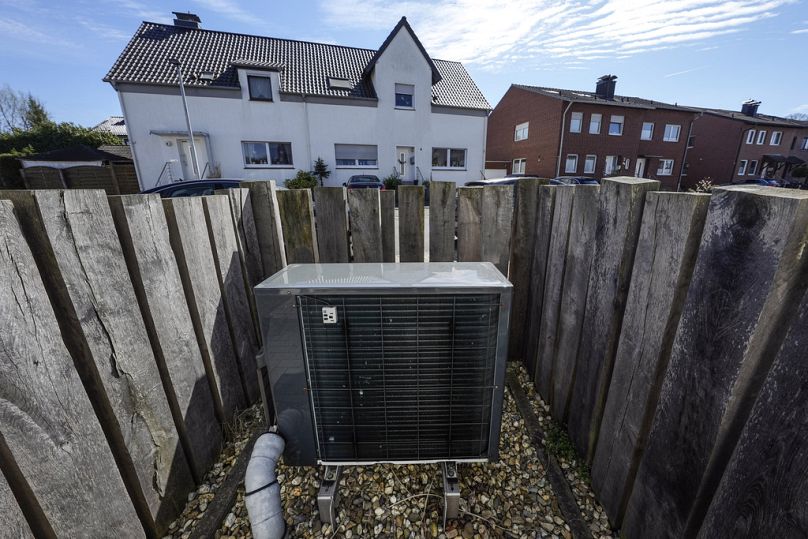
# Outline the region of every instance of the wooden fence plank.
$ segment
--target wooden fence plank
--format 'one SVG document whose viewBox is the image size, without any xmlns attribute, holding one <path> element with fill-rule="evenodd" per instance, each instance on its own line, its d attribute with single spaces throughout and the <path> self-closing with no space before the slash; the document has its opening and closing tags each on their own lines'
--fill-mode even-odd
<svg viewBox="0 0 808 539">
<path fill-rule="evenodd" d="M 215 461 L 221 446 L 222 432 L 216 418 L 214 404 L 203 362 L 195 336 L 176 261 L 171 246 L 162 202 L 158 195 L 128 195 L 108 199 L 140 308 L 152 346 L 178 433 L 195 481 L 199 483 Z"/>
<path fill-rule="evenodd" d="M 12 538 L 24 539 L 36 537 L 29 526 L 4 476 L 0 472 L 0 526 L 6 536 Z M 55 537 L 55 533 L 49 523 L 44 522 L 36 532 L 39 537 Z M 3 462 L 9 465 L 11 460 L 10 455 L 6 455 L 2 446 L 4 441 L 0 437 L 0 455 L 3 455 Z"/>
<path fill-rule="evenodd" d="M 586 333 L 578 349 L 571 397 L 575 405 L 569 410 L 568 429 L 573 443 L 584 458 L 591 463 L 613 367 L 623 316 L 646 193 L 659 189 L 660 181 L 616 176 L 601 181 L 594 248 L 586 297 L 586 307 L 583 323 Z"/>
<path fill-rule="evenodd" d="M 234 415 L 246 402 L 239 375 L 236 355 L 232 343 L 226 318 L 224 302 L 218 280 L 218 274 L 213 256 L 212 247 L 205 223 L 205 217 L 202 200 L 198 197 L 163 199 L 171 245 L 176 258 L 197 341 L 201 352 L 218 417 L 222 424 L 229 422 Z"/>
<path fill-rule="evenodd" d="M 483 190 L 481 208 L 481 260 L 493 263 L 503 275 L 507 275 L 510 252 L 514 203 L 514 191 L 512 186 L 485 186 Z"/>
<path fill-rule="evenodd" d="M 244 279 L 238 252 L 236 234 L 233 226 L 228 198 L 220 195 L 202 197 L 206 221 L 223 300 L 225 315 L 233 348 L 236 354 L 238 370 L 244 392 L 249 403 L 254 403 L 259 397 L 256 357 L 258 345 L 249 305 L 248 292 L 244 285 Z"/>
<path fill-rule="evenodd" d="M 424 186 L 406 185 L 400 185 L 398 189 L 399 207 L 399 222 L 398 226 L 399 248 L 399 262 L 424 262 Z"/>
<path fill-rule="evenodd" d="M 182 449 L 127 268 L 105 193 L 99 190 L 52 190 L 13 194 L 18 215 L 27 223 L 28 238 L 42 274 L 48 274 L 46 282 L 55 310 L 60 313 L 62 335 L 72 355 L 126 482 L 148 527 L 161 534 L 182 508 L 194 483 Z"/>
<path fill-rule="evenodd" d="M 390 190 L 380 191 L 380 201 L 382 240 L 382 253 L 384 262 L 396 262 L 396 238 L 395 215 L 395 199 L 396 195 L 395 191 Z"/>
<path fill-rule="evenodd" d="M 14 478 L 19 474 L 32 492 L 29 497 L 37 507 L 40 537 L 49 529 L 58 537 L 107 536 L 112 529 L 121 535 L 143 536 L 143 528 L 133 506 L 105 437 L 77 372 L 72 358 L 62 339 L 58 322 L 30 249 L 24 240 L 10 201 L 0 201 L 0 326 L 0 385 L 3 389 L 3 399 L 0 407 L 0 467 L 0 483 L 4 483 L 3 474 Z M 0 511 L 4 535 L 12 532 L 20 519 L 16 501 L 7 487 L 0 494 Z M 36 221 L 24 210 L 19 215 L 26 220 L 26 228 L 37 227 Z M 27 196 L 29 208 L 33 200 Z"/>
<path fill-rule="evenodd" d="M 380 191 L 376 189 L 353 189 L 348 191 L 348 204 L 350 209 L 351 235 L 354 262 L 382 262 L 384 258 L 383 253 L 383 245 L 380 198 Z"/>
<path fill-rule="evenodd" d="M 624 530 L 628 537 L 680 536 L 695 533 L 719 480 L 764 376 L 782 342 L 789 318 L 796 313 L 795 292 L 803 283 L 808 235 L 808 192 L 747 186 L 714 190 L 691 283 L 686 299 L 646 449 L 640 464 L 624 518 Z"/>
<path fill-rule="evenodd" d="M 313 204 L 311 190 L 305 189 L 277 190 L 277 198 L 285 245 L 287 262 L 291 264 L 298 263 L 318 263 L 320 258 L 313 211 Z"/>
<path fill-rule="evenodd" d="M 576 186 L 560 186 L 551 188 L 555 191 L 551 235 L 548 251 L 540 327 L 537 348 L 535 382 L 541 396 L 547 404 L 552 404 L 553 394 L 554 361 L 557 351 L 558 330 L 561 308 L 561 298 L 570 228 L 571 213 L 576 190 Z"/>
<path fill-rule="evenodd" d="M 805 510 L 808 493 L 808 401 L 808 364 L 805 351 L 808 343 L 808 294 L 806 294 L 784 343 L 774 361 L 714 497 L 699 534 L 700 538 L 727 537 L 804 537 L 808 528 L 808 514 Z"/>
<path fill-rule="evenodd" d="M 592 485 L 611 522 L 619 527 L 640 457 L 646 442 L 682 307 L 692 273 L 704 224 L 709 197 L 705 194 L 652 192 L 647 194 L 637 246 L 621 333 L 591 472 Z"/>
<path fill-rule="evenodd" d="M 317 243 L 319 250 L 319 262 L 324 263 L 346 263 L 350 261 L 348 234 L 348 225 L 346 191 L 345 187 L 317 187 L 312 191 L 317 211 Z"/>
<path fill-rule="evenodd" d="M 430 195 L 429 218 L 429 262 L 450 262 L 455 260 L 455 243 L 456 209 L 455 182 L 448 182 L 432 181 L 429 185 Z"/>
<path fill-rule="evenodd" d="M 242 184 L 249 188 L 253 214 L 263 271 L 262 280 L 282 269 L 288 264 L 284 245 L 284 239 L 280 217 L 280 213 L 278 205 L 276 184 L 274 180 L 266 181 L 246 182 Z"/>
<path fill-rule="evenodd" d="M 570 226 L 560 303 L 561 307 L 558 326 L 557 347 L 553 367 L 553 389 L 552 408 L 553 416 L 560 421 L 565 421 L 567 416 L 572 387 L 575 377 L 575 362 L 583 328 L 590 268 L 592 262 L 598 211 L 599 186 L 581 185 L 575 187 L 576 191 L 573 202 L 570 220 Z"/>
<path fill-rule="evenodd" d="M 482 242 L 482 231 L 481 227 L 482 217 L 482 205 L 483 187 L 462 187 L 457 190 L 458 215 L 457 220 L 457 235 L 458 239 L 457 254 L 457 260 L 461 262 L 474 262 L 482 260 L 481 246 Z"/>
<path fill-rule="evenodd" d="M 534 249 L 536 244 L 536 222 L 537 216 L 539 187 L 548 181 L 537 179 L 525 179 L 517 182 L 514 187 L 515 200 L 513 234 L 511 244 L 508 276 L 513 286 L 513 300 L 510 319 L 509 358 L 525 361 L 525 323 L 528 318 L 528 305 L 531 275 Z"/>
</svg>

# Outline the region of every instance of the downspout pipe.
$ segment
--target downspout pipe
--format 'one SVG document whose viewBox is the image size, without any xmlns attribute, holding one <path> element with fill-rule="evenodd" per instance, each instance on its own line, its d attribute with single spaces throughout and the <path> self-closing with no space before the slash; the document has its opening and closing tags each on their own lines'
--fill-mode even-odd
<svg viewBox="0 0 808 539">
<path fill-rule="evenodd" d="M 285 447 L 285 440 L 275 432 L 268 432 L 263 434 L 256 440 L 245 475 L 245 502 L 253 536 L 257 539 L 282 539 L 285 534 L 285 522 L 283 516 L 280 494 L 280 486 L 277 479 L 276 467 Z"/>
<path fill-rule="evenodd" d="M 556 177 L 560 176 L 560 172 L 561 160 L 563 152 L 563 147 L 565 130 L 566 126 L 566 115 L 573 103 L 571 100 L 566 107 L 562 115 L 561 135 L 560 139 L 559 150 L 557 160 L 557 164 Z"/>
</svg>

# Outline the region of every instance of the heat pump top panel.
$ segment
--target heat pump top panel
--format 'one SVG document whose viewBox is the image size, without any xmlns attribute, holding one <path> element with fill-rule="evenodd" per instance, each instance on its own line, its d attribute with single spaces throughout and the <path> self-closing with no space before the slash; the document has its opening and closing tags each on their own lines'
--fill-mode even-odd
<svg viewBox="0 0 808 539">
<path fill-rule="evenodd" d="M 265 349 L 264 359 L 280 432 L 287 440 L 286 462 L 295 465 L 438 461 L 447 460 L 496 460 L 503 395 L 511 285 L 491 263 L 379 263 L 371 264 L 320 264 L 290 265 L 255 288 Z"/>
</svg>

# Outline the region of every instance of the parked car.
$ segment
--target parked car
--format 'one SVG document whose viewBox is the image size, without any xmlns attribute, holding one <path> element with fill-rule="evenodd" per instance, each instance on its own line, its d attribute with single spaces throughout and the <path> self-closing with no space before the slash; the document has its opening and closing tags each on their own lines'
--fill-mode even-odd
<svg viewBox="0 0 808 539">
<path fill-rule="evenodd" d="M 212 195 L 216 190 L 221 189 L 235 188 L 240 186 L 243 180 L 235 179 L 207 179 L 203 180 L 195 180 L 176 182 L 165 185 L 157 186 L 142 192 L 145 194 L 149 194 L 153 193 L 158 194 L 163 198 Z"/>
<path fill-rule="evenodd" d="M 560 176 L 555 178 L 550 181 L 550 185 L 598 185 L 600 180 L 590 177 L 564 176 Z"/>
<path fill-rule="evenodd" d="M 384 184 L 377 176 L 365 174 L 367 175 L 354 175 L 349 178 L 348 182 L 342 184 L 349 189 L 363 189 L 368 188 L 384 190 Z"/>
<path fill-rule="evenodd" d="M 496 178 L 481 180 L 476 180 L 465 183 L 465 186 L 479 186 L 502 185 L 515 185 L 518 181 L 526 179 L 542 179 L 536 176 L 532 176 L 517 174 L 513 174 L 502 178 Z"/>
<path fill-rule="evenodd" d="M 781 183 L 777 180 L 762 178 L 754 178 L 750 179 L 746 179 L 739 182 L 735 182 L 730 185 L 756 185 L 777 187 L 781 187 Z"/>
</svg>

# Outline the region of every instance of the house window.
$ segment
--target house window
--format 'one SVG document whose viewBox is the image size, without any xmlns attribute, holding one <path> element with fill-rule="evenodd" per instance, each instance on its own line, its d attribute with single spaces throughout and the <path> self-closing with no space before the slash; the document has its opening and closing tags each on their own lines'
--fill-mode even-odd
<svg viewBox="0 0 808 539">
<path fill-rule="evenodd" d="M 606 156 L 605 160 L 604 171 L 604 175 L 612 174 L 615 170 L 617 160 L 616 156 Z"/>
<path fill-rule="evenodd" d="M 753 175 L 756 173 L 757 169 L 758 161 L 756 160 L 752 160 L 749 162 L 747 174 L 749 175 Z"/>
<path fill-rule="evenodd" d="M 242 147 L 245 165 L 249 167 L 284 166 L 289 166 L 293 165 L 291 143 L 287 142 L 242 142 Z"/>
<path fill-rule="evenodd" d="M 432 148 L 432 168 L 450 168 L 465 169 L 466 153 L 466 149 L 440 148 Z"/>
<path fill-rule="evenodd" d="M 516 125 L 514 135 L 514 141 L 519 141 L 528 139 L 529 126 L 529 122 L 526 122 Z"/>
<path fill-rule="evenodd" d="M 661 159 L 657 171 L 657 176 L 668 176 L 672 175 L 673 171 L 674 161 L 673 159 Z"/>
<path fill-rule="evenodd" d="M 596 165 L 597 157 L 596 155 L 587 155 L 585 159 L 584 170 L 583 172 L 586 174 L 594 174 Z"/>
<path fill-rule="evenodd" d="M 609 135 L 621 136 L 623 132 L 624 118 L 622 115 L 612 115 L 610 120 L 609 129 Z"/>
<path fill-rule="evenodd" d="M 526 165 L 526 159 L 522 158 L 523 159 L 514 159 L 512 165 L 512 174 L 524 174 Z"/>
<path fill-rule="evenodd" d="M 413 85 L 395 83 L 395 108 L 412 108 L 414 107 L 413 103 L 414 87 Z"/>
<path fill-rule="evenodd" d="M 672 124 L 666 124 L 664 134 L 663 141 L 670 142 L 678 142 L 680 134 L 681 129 L 680 125 Z"/>
<path fill-rule="evenodd" d="M 737 174 L 740 175 L 744 175 L 746 172 L 748 161 L 746 160 L 742 160 L 739 162 L 739 166 Z"/>
<path fill-rule="evenodd" d="M 760 145 L 764 144 L 766 136 L 767 131 L 765 130 L 760 130 L 758 133 L 756 145 Z"/>
<path fill-rule="evenodd" d="M 753 143 L 755 139 L 756 132 L 755 130 L 751 130 L 747 132 L 746 144 L 753 144 Z"/>
<path fill-rule="evenodd" d="M 377 168 L 377 145 L 335 144 L 335 161 L 338 168 L 344 167 L 351 168 Z"/>
<path fill-rule="evenodd" d="M 250 99 L 252 100 L 265 101 L 272 101 L 272 96 L 271 81 L 270 77 L 264 76 L 247 76 Z"/>
<path fill-rule="evenodd" d="M 578 156 L 575 154 L 569 154 L 566 158 L 565 173 L 577 173 L 577 168 Z"/>
<path fill-rule="evenodd" d="M 602 119 L 602 115 L 597 113 L 593 113 L 590 118 L 589 133 L 592 134 L 600 134 L 601 128 Z"/>
<path fill-rule="evenodd" d="M 570 120 L 570 133 L 579 133 L 581 132 L 583 117 L 583 113 L 579 112 L 572 112 Z"/>
<path fill-rule="evenodd" d="M 806 137 L 802 139 L 802 142 L 800 148 L 802 150 L 808 150 L 808 137 Z"/>
<path fill-rule="evenodd" d="M 782 132 L 780 131 L 774 131 L 771 136 L 770 145 L 774 146 L 778 146 L 781 144 L 782 138 Z"/>
<path fill-rule="evenodd" d="M 654 124 L 653 122 L 644 122 L 642 126 L 641 136 L 641 140 L 652 140 L 653 136 Z"/>
</svg>

